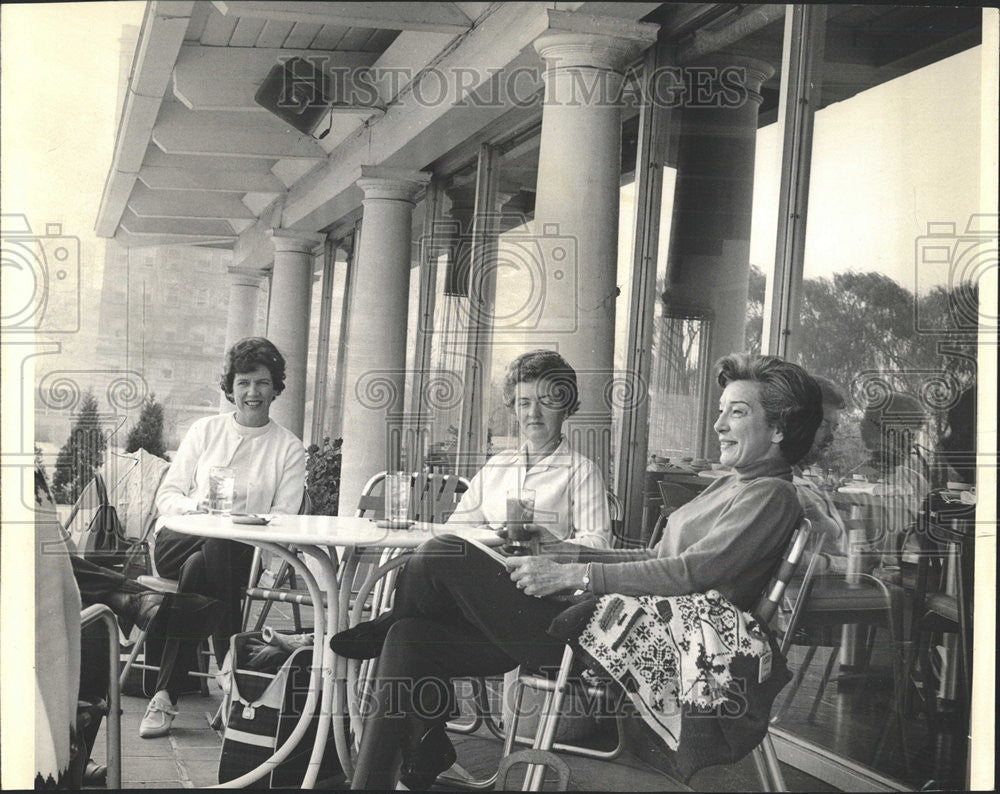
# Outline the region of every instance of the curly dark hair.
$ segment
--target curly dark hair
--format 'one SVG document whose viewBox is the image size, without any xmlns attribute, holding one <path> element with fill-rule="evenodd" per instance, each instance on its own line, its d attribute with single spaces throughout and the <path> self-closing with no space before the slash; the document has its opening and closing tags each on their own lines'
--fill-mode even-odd
<svg viewBox="0 0 1000 794">
<path fill-rule="evenodd" d="M 236 342 L 226 353 L 224 371 L 221 377 L 220 386 L 229 402 L 233 402 L 233 383 L 236 374 L 249 372 L 262 365 L 267 368 L 271 376 L 275 395 L 281 394 L 284 389 L 286 373 L 286 361 L 273 343 L 262 337 L 247 337 Z"/>
<path fill-rule="evenodd" d="M 567 409 L 567 415 L 571 415 L 579 409 L 578 386 L 575 371 L 563 357 L 555 351 L 544 349 L 537 349 L 521 354 L 507 366 L 502 387 L 503 402 L 507 408 L 512 408 L 515 396 L 515 389 L 518 383 L 534 381 L 544 379 L 552 386 L 551 395 L 558 402 L 559 406 Z"/>
<path fill-rule="evenodd" d="M 819 385 L 802 367 L 772 356 L 761 355 L 753 356 L 742 353 L 724 356 L 716 364 L 719 385 L 724 388 L 733 381 L 750 381 L 760 384 L 760 399 L 767 421 L 782 432 L 783 437 L 779 444 L 781 454 L 789 464 L 795 464 L 806 455 L 813 443 L 815 434 L 823 418 L 823 395 Z"/>
</svg>

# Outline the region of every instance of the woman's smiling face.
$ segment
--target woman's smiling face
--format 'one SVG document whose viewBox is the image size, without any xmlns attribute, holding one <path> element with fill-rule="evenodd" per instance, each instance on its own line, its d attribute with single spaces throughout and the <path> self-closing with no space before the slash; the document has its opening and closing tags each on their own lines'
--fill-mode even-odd
<svg viewBox="0 0 1000 794">
<path fill-rule="evenodd" d="M 250 372 L 236 373 L 233 380 L 233 401 L 236 407 L 236 421 L 243 426 L 254 427 L 262 427 L 269 422 L 269 408 L 275 397 L 273 382 L 269 369 L 263 365 L 259 365 Z"/>
<path fill-rule="evenodd" d="M 779 444 L 783 437 L 782 432 L 768 422 L 760 398 L 760 384 L 750 381 L 743 380 L 730 382 L 725 388 L 720 400 L 719 416 L 713 427 L 720 440 L 720 463 L 729 468 L 742 467 L 759 460 L 782 457 Z"/>
</svg>

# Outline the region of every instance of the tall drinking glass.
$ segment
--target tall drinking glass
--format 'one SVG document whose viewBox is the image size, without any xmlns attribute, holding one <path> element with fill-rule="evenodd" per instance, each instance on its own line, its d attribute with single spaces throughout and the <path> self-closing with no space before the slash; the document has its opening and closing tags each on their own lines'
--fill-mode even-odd
<svg viewBox="0 0 1000 794">
<path fill-rule="evenodd" d="M 387 473 L 385 480 L 385 519 L 392 526 L 404 526 L 409 524 L 408 518 L 410 491 L 410 473 L 403 471 Z"/>
<path fill-rule="evenodd" d="M 508 534 L 508 543 L 505 549 L 509 554 L 525 556 L 532 554 L 532 542 L 534 535 L 527 530 L 527 526 L 534 521 L 535 491 L 531 489 L 512 489 L 507 491 L 506 504 L 506 526 Z"/>
<path fill-rule="evenodd" d="M 236 471 L 229 467 L 217 466 L 210 469 L 209 513 L 229 516 L 232 511 L 236 477 Z"/>
</svg>

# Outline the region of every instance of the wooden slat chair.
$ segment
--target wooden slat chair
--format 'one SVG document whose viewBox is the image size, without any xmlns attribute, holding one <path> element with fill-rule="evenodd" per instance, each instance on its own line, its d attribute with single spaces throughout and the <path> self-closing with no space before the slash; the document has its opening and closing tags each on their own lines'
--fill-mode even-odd
<svg viewBox="0 0 1000 794">
<path fill-rule="evenodd" d="M 527 762 L 524 790 L 541 790 L 546 767 L 559 768 L 558 756 L 552 755 L 552 751 L 561 749 L 554 740 L 563 701 L 571 687 L 579 687 L 591 698 L 607 698 L 609 685 L 591 685 L 570 677 L 575 656 L 572 647 L 567 644 L 557 676 L 554 680 L 523 671 L 519 672 L 515 694 L 515 721 L 508 732 L 503 751 L 503 758 L 517 759 L 522 753 L 512 753 L 521 691 L 526 686 L 547 693 L 531 751 L 532 755 L 524 757 Z M 793 535 L 785 556 L 772 582 L 761 599 L 754 614 L 762 621 L 769 624 L 776 614 L 788 583 L 804 558 L 808 560 L 805 581 L 811 581 L 822 536 L 813 530 L 809 521 L 804 519 Z M 759 777 L 765 791 L 784 791 L 786 788 L 769 733 L 752 752 Z M 798 613 L 793 609 L 792 629 Z M 508 760 L 505 770 L 514 762 Z"/>
</svg>

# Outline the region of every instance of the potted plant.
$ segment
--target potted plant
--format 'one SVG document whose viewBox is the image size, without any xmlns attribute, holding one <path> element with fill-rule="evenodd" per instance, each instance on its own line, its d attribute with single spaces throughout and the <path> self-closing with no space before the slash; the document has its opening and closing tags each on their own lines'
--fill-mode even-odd
<svg viewBox="0 0 1000 794">
<path fill-rule="evenodd" d="M 342 438 L 331 439 L 325 435 L 321 445 L 311 444 L 307 449 L 306 474 L 306 486 L 312 505 L 310 513 L 317 515 L 337 515 L 341 469 L 341 456 Z"/>
</svg>

